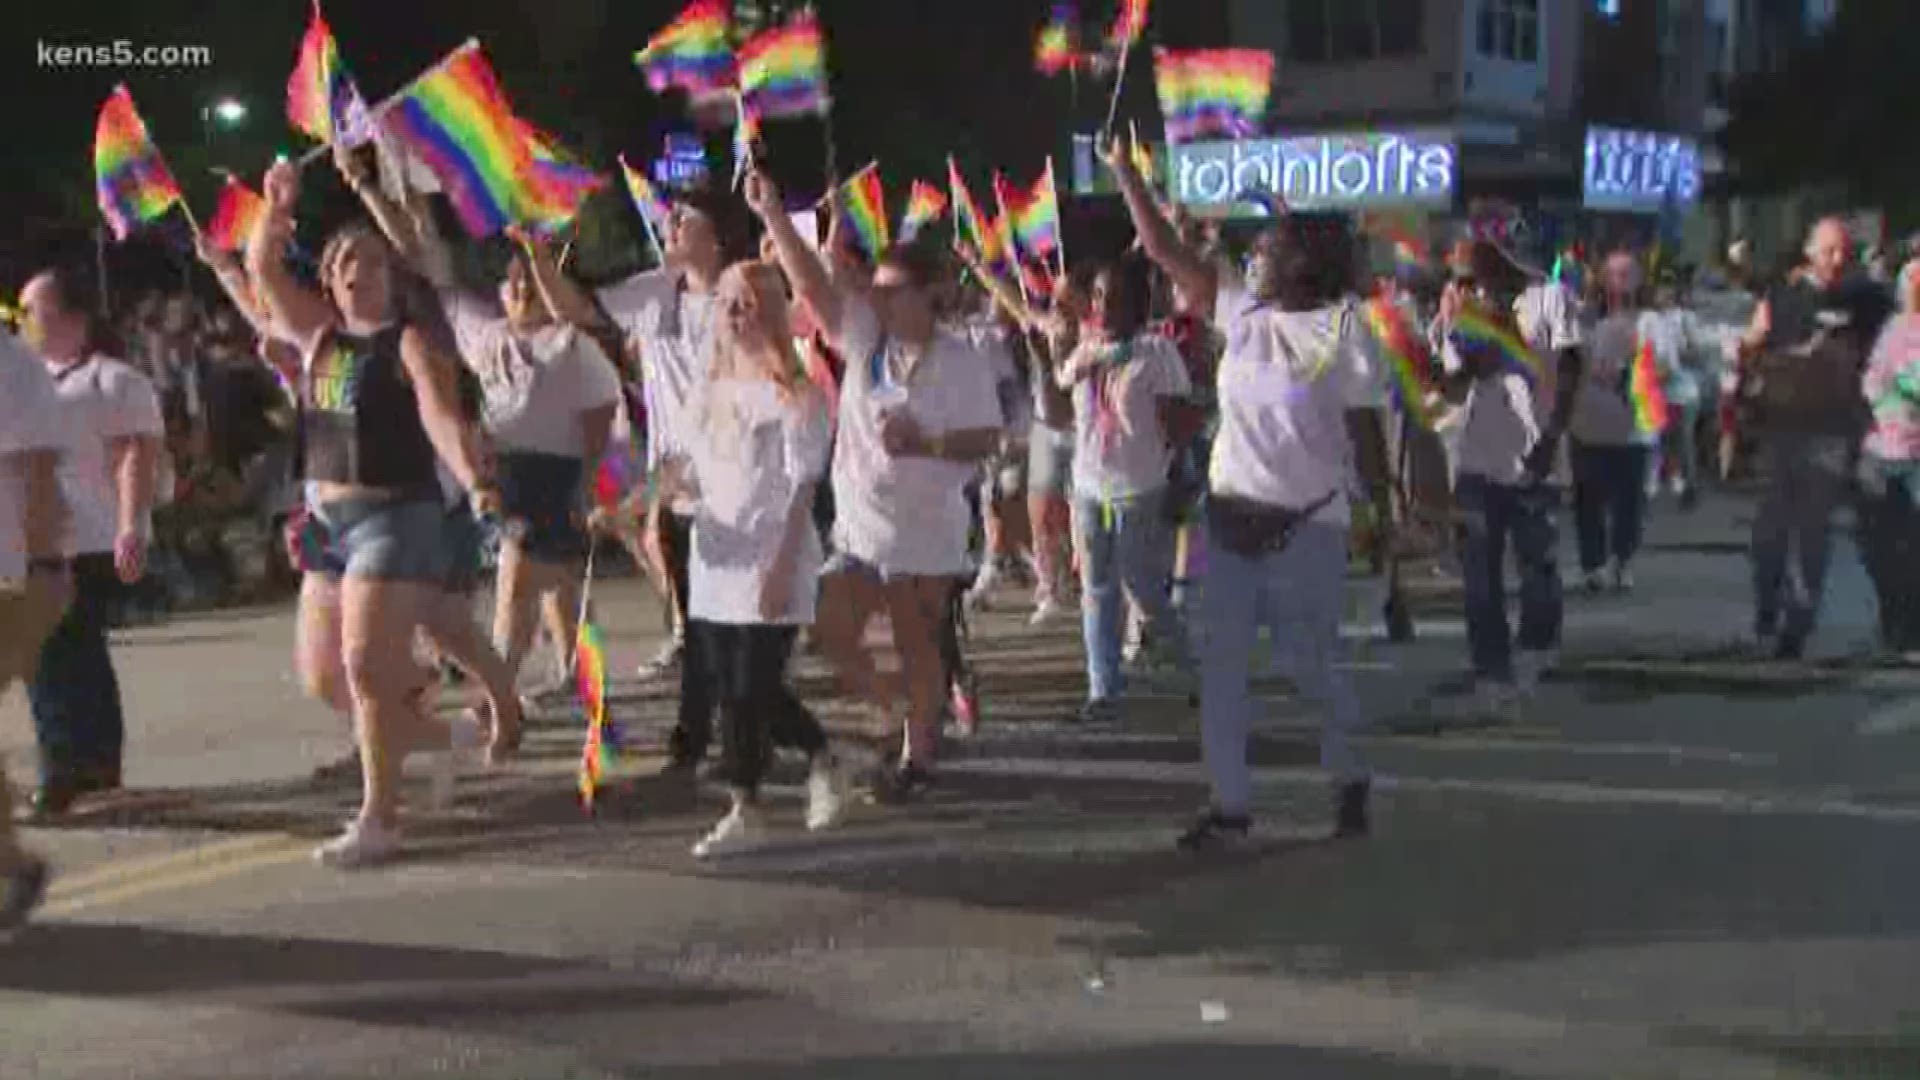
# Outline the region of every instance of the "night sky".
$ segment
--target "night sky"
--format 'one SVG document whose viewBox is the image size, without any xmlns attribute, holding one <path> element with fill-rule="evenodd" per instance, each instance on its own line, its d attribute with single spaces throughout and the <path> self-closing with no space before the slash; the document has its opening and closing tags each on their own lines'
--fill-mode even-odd
<svg viewBox="0 0 1920 1080">
<path fill-rule="evenodd" d="M 92 207 L 90 155 L 94 119 L 100 101 L 117 81 L 127 81 L 155 138 L 201 215 L 211 211 L 214 166 L 231 167 L 252 180 L 276 152 L 305 146 L 284 121 L 284 88 L 309 11 L 309 0 L 74 0 L 21 7 L 9 15 L 8 47 L 16 54 L 0 71 L 7 85 L 10 168 L 0 172 L 0 195 L 11 212 L 0 223 L 0 285 L 16 285 L 25 265 L 74 248 L 99 219 Z M 1046 0 L 817 0 L 828 39 L 835 101 L 833 132 L 844 173 L 878 156 L 898 200 L 912 175 L 938 180 L 944 154 L 956 153 L 978 183 L 993 166 L 1031 176 L 1047 153 L 1064 152 L 1072 103 L 1066 79 L 1046 80 L 1032 69 L 1033 39 L 1052 5 Z M 686 124 L 683 101 L 653 96 L 629 59 L 634 50 L 678 12 L 682 0 L 330 0 L 325 6 L 346 63 L 369 102 L 385 96 L 471 35 L 483 43 L 517 111 L 605 169 L 620 150 L 636 161 L 657 156 L 663 131 Z M 210 45 L 214 66 L 190 70 L 46 68 L 37 64 L 38 44 L 111 43 Z M 816 124 L 771 122 L 768 135 L 774 168 L 792 189 L 819 187 L 824 133 Z M 1152 39 L 1169 45 L 1221 44 L 1206 36 L 1217 5 L 1197 0 L 1163 0 L 1152 18 Z M 226 94 L 248 103 L 253 113 L 239 131 L 206 133 L 202 107 Z M 1152 115 L 1150 76 L 1142 63 L 1129 81 L 1128 108 L 1143 118 Z M 1104 112 L 1105 87 L 1082 85 L 1077 102 L 1086 128 Z M 1111 19 L 1111 0 L 1085 0 L 1082 13 L 1097 32 Z"/>
</svg>

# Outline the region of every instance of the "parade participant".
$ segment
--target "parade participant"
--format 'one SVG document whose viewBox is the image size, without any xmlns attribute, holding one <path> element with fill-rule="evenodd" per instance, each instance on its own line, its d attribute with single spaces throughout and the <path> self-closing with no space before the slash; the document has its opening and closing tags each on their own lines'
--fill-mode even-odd
<svg viewBox="0 0 1920 1080">
<path fill-rule="evenodd" d="M 1877 341 L 1863 377 L 1863 393 L 1873 413 L 1872 426 L 1865 439 L 1859 471 L 1859 526 L 1861 555 L 1875 587 L 1882 645 L 1886 652 L 1913 662 L 1920 657 L 1920 549 L 1920 520 L 1915 514 L 1916 499 L 1920 499 L 1920 273 L 1903 275 L 1900 313 L 1889 322 Z"/>
<path fill-rule="evenodd" d="M 844 804 L 839 772 L 818 722 L 793 693 L 785 672 L 800 627 L 813 622 L 823 549 L 811 519 L 814 487 L 825 473 L 832 432 L 826 397 L 804 377 L 793 343 L 782 286 L 775 268 L 755 262 L 735 265 L 721 276 L 710 379 L 695 393 L 681 436 L 664 465 L 662 485 L 694 506 L 687 629 L 702 662 L 723 722 L 724 780 L 732 796 L 729 812 L 692 850 L 697 858 L 717 856 L 752 844 L 760 833 L 759 790 L 773 742 L 794 746 L 812 759 L 806 825 L 815 831 L 837 822 Z"/>
<path fill-rule="evenodd" d="M 1653 348 L 1658 375 L 1663 378 L 1678 367 L 1677 344 L 1648 305 L 1650 297 L 1640 259 L 1631 251 L 1613 251 L 1603 263 L 1601 309 L 1586 341 L 1586 354 L 1570 427 L 1574 507 L 1580 564 L 1586 590 L 1594 595 L 1609 587 L 1618 593 L 1632 590 L 1631 565 L 1643 537 L 1650 463 L 1660 432 L 1646 430 L 1638 423 L 1630 389 L 1634 366 L 1644 347 Z"/>
<path fill-rule="evenodd" d="M 992 366 L 963 339 L 937 325 L 933 298 L 942 268 L 925 247 L 899 246 L 880 259 L 868 287 L 861 290 L 831 276 L 818 254 L 797 234 L 771 179 L 757 170 L 747 178 L 747 199 L 774 237 L 782 264 L 796 294 L 809 304 L 847 362 L 831 468 L 835 499 L 834 558 L 822 580 L 817 636 L 850 693 L 878 708 L 890 728 L 897 722 L 891 680 L 880 680 L 862 638 L 874 615 L 886 610 L 902 657 L 908 702 L 901 750 L 896 762 L 883 764 L 874 794 L 884 800 L 905 797 L 931 781 L 939 711 L 949 688 L 940 650 L 940 630 L 957 579 L 966 574 L 969 518 L 965 487 L 1000 444 L 1003 423 Z"/>
<path fill-rule="evenodd" d="M 10 334 L 0 330 L 0 697 L 33 671 L 43 643 L 72 597 L 67 507 L 61 491 L 58 465 L 69 447 L 53 383 L 44 369 Z M 0 915 L 0 936 L 19 929 L 44 896 L 49 873 L 46 861 L 20 846 L 13 829 L 13 799 L 0 758 Z"/>
<path fill-rule="evenodd" d="M 1677 275 L 1667 272 L 1656 284 L 1654 298 L 1657 320 L 1653 327 L 1659 336 L 1670 343 L 1676 363 L 1662 386 L 1671 411 L 1671 421 L 1663 437 L 1659 452 L 1671 474 L 1670 490 L 1679 500 L 1682 509 L 1694 509 L 1698 504 L 1700 493 L 1700 466 L 1699 433 L 1714 374 L 1710 359 L 1716 346 L 1703 331 L 1698 318 L 1687 304 L 1684 284 Z M 1657 494 L 1661 469 L 1656 467 L 1649 478 L 1649 494 Z"/>
<path fill-rule="evenodd" d="M 1740 348 L 1741 370 L 1735 393 L 1742 410 L 1741 435 L 1752 438 L 1765 486 L 1753 527 L 1752 550 L 1756 637 L 1780 659 L 1801 658 L 1817 623 L 1829 561 L 1831 518 L 1844 493 L 1869 412 L 1860 390 L 1860 373 L 1889 312 L 1884 291 L 1854 275 L 1852 244 L 1845 222 L 1829 217 L 1815 224 L 1806 240 L 1804 268 L 1770 291 L 1757 308 Z M 1789 575 L 1790 553 L 1797 556 L 1797 575 Z"/>
<path fill-rule="evenodd" d="M 1254 241 L 1245 286 L 1219 282 L 1217 269 L 1202 253 L 1181 242 L 1132 164 L 1128 149 L 1118 138 L 1104 148 L 1145 251 L 1189 296 L 1216 296 L 1216 321 L 1228 343 L 1216 376 L 1222 412 L 1209 472 L 1209 561 L 1201 608 L 1201 708 L 1204 754 L 1213 789 L 1212 803 L 1179 840 L 1183 850 L 1204 850 L 1245 840 L 1250 834 L 1252 795 L 1247 744 L 1252 720 L 1251 659 L 1260 625 L 1271 630 L 1275 654 L 1292 661 L 1295 682 L 1324 707 L 1320 760 L 1335 782 L 1336 834 L 1354 837 L 1368 832 L 1369 774 L 1350 742 L 1361 721 L 1359 702 L 1349 676 L 1340 668 L 1349 504 L 1356 469 L 1380 521 L 1391 512 L 1381 408 L 1386 385 L 1359 317 L 1328 285 L 1336 266 L 1343 275 L 1352 252 L 1314 252 L 1300 218 L 1284 213 Z"/>
<path fill-rule="evenodd" d="M 1056 373 L 1059 384 L 1073 391 L 1076 435 L 1073 521 L 1081 571 L 1084 640 L 1090 692 L 1078 718 L 1092 723 L 1118 720 L 1122 690 L 1121 649 L 1128 600 L 1145 614 L 1145 639 L 1158 654 L 1159 666 L 1188 667 L 1187 635 L 1170 597 L 1171 550 L 1167 543 L 1167 487 L 1174 434 L 1192 428 L 1191 383 L 1182 357 L 1167 338 L 1144 332 L 1152 292 L 1148 267 L 1138 260 L 1111 264 L 1095 272 L 1090 289 L 1090 317 L 1079 344 Z"/>
<path fill-rule="evenodd" d="M 54 380 L 63 429 L 76 435 L 62 462 L 61 479 L 74 524 L 74 600 L 44 646 L 28 689 L 41 759 L 40 784 L 32 799 L 35 810 L 48 815 L 64 812 L 78 796 L 120 788 L 125 733 L 121 695 L 106 636 L 111 611 L 124 587 L 140 581 L 146 570 L 163 422 L 152 382 L 131 367 L 101 353 L 83 279 L 61 269 L 37 274 L 21 293 L 26 344 L 40 356 Z"/>
<path fill-rule="evenodd" d="M 458 363 L 419 319 L 407 320 L 396 286 L 395 256 L 386 241 L 365 226 L 349 226 L 331 238 L 320 257 L 320 292 L 297 283 L 281 260 L 292 231 L 299 173 L 281 160 L 265 176 L 266 210 L 249 246 L 247 269 L 279 326 L 306 345 L 299 390 L 303 476 L 314 485 L 315 512 L 327 531 L 330 549 L 340 560 L 343 655 L 359 733 L 364 791 L 360 813 L 341 836 L 319 847 L 315 856 L 326 864 L 351 868 L 389 858 L 399 847 L 398 807 L 400 766 L 408 750 L 476 743 L 481 734 L 465 721 L 446 726 L 427 721 L 412 698 L 418 672 L 411 658 L 412 636 L 444 599 L 443 510 L 435 464 L 443 460 L 481 512 L 498 512 L 500 496 L 475 452 L 458 400 Z"/>
</svg>

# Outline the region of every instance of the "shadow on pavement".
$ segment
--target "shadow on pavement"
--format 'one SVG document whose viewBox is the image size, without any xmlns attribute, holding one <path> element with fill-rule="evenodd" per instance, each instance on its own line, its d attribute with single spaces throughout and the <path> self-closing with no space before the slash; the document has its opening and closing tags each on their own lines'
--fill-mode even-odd
<svg viewBox="0 0 1920 1080">
<path fill-rule="evenodd" d="M 761 1065 L 739 1063 L 720 1066 L 649 1069 L 648 1077 L 669 1080 L 726 1076 L 731 1080 L 784 1080 L 802 1077 L 832 1077 L 836 1080 L 895 1080 L 901 1076 L 924 1080 L 1129 1080 L 1154 1080 L 1181 1075 L 1204 1076 L 1211 1080 L 1275 1080 L 1281 1078 L 1360 1080 L 1518 1080 L 1508 1072 L 1402 1061 L 1383 1055 L 1282 1046 L 1193 1042 L 1107 1050 L 826 1059 L 793 1064 Z"/>
</svg>

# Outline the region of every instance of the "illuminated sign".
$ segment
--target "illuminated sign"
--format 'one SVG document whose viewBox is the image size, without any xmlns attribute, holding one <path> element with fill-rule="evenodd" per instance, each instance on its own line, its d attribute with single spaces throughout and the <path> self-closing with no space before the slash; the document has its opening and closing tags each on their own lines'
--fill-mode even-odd
<svg viewBox="0 0 1920 1080">
<path fill-rule="evenodd" d="M 1696 141 L 1676 135 L 1595 127 L 1588 130 L 1585 147 L 1584 204 L 1590 210 L 1659 214 L 1666 206 L 1687 207 L 1698 202 L 1702 189 L 1701 153 Z"/>
<path fill-rule="evenodd" d="M 658 186 L 675 190 L 686 190 L 700 186 L 708 177 L 709 169 L 704 144 L 698 136 L 679 133 L 667 133 L 664 142 L 664 155 L 651 164 L 651 179 Z"/>
<path fill-rule="evenodd" d="M 1265 212 L 1241 193 L 1257 193 L 1298 210 L 1359 209 L 1399 205 L 1445 207 L 1452 204 L 1456 187 L 1458 153 L 1451 133 L 1430 132 L 1338 133 L 1275 139 L 1185 144 L 1172 147 L 1169 174 L 1175 201 L 1196 209 L 1257 215 Z"/>
</svg>

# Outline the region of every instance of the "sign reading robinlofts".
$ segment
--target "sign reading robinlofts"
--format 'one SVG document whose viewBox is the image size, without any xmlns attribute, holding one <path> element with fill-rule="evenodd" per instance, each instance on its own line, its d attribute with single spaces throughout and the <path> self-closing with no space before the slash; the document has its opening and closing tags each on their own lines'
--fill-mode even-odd
<svg viewBox="0 0 1920 1080">
<path fill-rule="evenodd" d="M 1437 131 L 1329 133 L 1283 138 L 1183 144 L 1171 147 L 1168 177 L 1175 201 L 1202 213 L 1257 217 L 1268 212 L 1262 204 L 1277 201 L 1294 210 L 1356 210 L 1394 206 L 1448 207 L 1453 203 L 1458 175 L 1458 155 L 1453 133 Z"/>
</svg>

